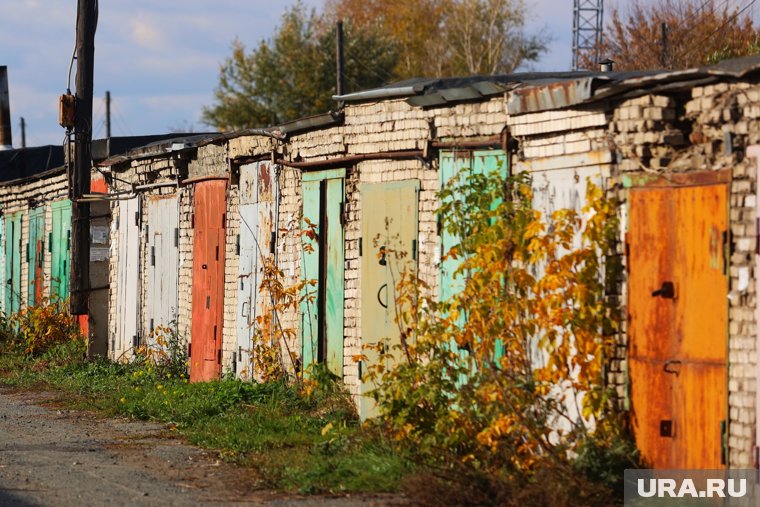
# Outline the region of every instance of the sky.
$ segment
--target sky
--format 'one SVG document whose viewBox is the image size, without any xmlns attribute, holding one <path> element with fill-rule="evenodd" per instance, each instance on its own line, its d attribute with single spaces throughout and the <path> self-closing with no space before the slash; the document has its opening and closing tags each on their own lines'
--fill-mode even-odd
<svg viewBox="0 0 760 507">
<path fill-rule="evenodd" d="M 105 91 L 111 91 L 112 136 L 159 134 L 171 131 L 212 131 L 200 121 L 202 106 L 213 104 L 213 93 L 218 81 L 220 64 L 231 54 L 231 44 L 236 37 L 249 48 L 270 37 L 284 12 L 296 0 L 101 0 L 95 44 L 93 132 L 95 138 L 105 137 Z M 14 148 L 21 146 L 20 117 L 25 118 L 27 146 L 63 143 L 64 131 L 58 124 L 58 97 L 66 91 L 75 34 L 76 0 L 0 0 L 0 64 L 8 67 Z M 526 32 L 542 32 L 551 38 L 548 50 L 539 61 L 520 70 L 555 71 L 569 70 L 571 65 L 572 15 L 573 0 L 525 0 L 528 8 Z M 307 6 L 321 9 L 325 0 L 302 0 Z M 75 67 L 69 85 L 74 90 Z M 613 0 L 605 0 L 607 10 Z"/>
</svg>

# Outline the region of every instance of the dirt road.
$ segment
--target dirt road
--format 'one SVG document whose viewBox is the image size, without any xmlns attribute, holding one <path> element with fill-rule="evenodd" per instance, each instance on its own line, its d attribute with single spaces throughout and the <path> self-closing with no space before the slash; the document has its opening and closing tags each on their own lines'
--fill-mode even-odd
<svg viewBox="0 0 760 507">
<path fill-rule="evenodd" d="M 262 491 L 253 470 L 221 462 L 212 453 L 182 443 L 179 439 L 167 437 L 167 430 L 161 425 L 115 419 L 103 419 L 84 412 L 64 410 L 50 405 L 54 395 L 47 393 L 16 391 L 0 385 L 0 506 L 144 506 L 244 505 L 355 506 L 399 504 L 400 498 L 387 496 L 325 497 L 300 497 Z"/>
</svg>

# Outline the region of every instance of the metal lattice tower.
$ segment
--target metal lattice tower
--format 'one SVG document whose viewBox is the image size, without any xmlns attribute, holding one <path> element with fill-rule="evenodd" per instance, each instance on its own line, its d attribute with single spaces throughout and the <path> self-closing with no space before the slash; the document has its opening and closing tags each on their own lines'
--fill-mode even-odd
<svg viewBox="0 0 760 507">
<path fill-rule="evenodd" d="M 572 66 L 573 70 L 578 70 L 579 60 L 581 53 L 590 52 L 593 57 L 595 62 L 599 60 L 599 44 L 601 43 L 603 22 L 603 0 L 574 0 L 573 35 L 573 55 Z"/>
</svg>

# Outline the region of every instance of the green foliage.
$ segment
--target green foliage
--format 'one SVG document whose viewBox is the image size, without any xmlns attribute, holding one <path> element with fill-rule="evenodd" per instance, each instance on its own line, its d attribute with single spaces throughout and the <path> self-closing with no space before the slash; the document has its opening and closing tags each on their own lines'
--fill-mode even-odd
<svg viewBox="0 0 760 507">
<path fill-rule="evenodd" d="M 411 273 L 404 273 L 396 287 L 399 331 L 402 337 L 400 351 L 379 351 L 383 359 L 369 373 L 382 386 L 374 393 L 389 433 L 448 483 L 478 491 L 486 498 L 514 495 L 515 488 L 547 474 L 562 482 L 572 480 L 572 487 L 553 491 L 557 500 L 576 498 L 593 505 L 606 486 L 593 483 L 610 477 L 600 477 L 599 470 L 612 464 L 623 437 L 604 378 L 604 362 L 613 344 L 611 333 L 617 330 L 617 316 L 604 297 L 604 255 L 610 251 L 617 233 L 616 204 L 603 198 L 602 191 L 589 181 L 586 204 L 581 213 L 563 208 L 546 217 L 534 209 L 530 181 L 525 174 L 504 179 L 499 170 L 485 176 L 464 171 L 440 193 L 442 224 L 460 242 L 445 254 L 460 263 L 454 274 L 462 278 L 464 289 L 444 302 L 428 296 L 423 283 Z M 578 477 L 574 459 L 581 452 L 585 458 L 576 465 L 589 474 Z M 539 487 L 532 502 L 547 498 Z M 589 438 L 599 443 L 591 452 Z M 608 472 L 622 475 L 622 468 Z"/>
<path fill-rule="evenodd" d="M 334 107 L 332 96 L 335 92 L 335 28 L 325 24 L 325 20 L 299 2 L 284 14 L 281 23 L 271 40 L 264 40 L 250 54 L 239 40 L 234 41 L 232 55 L 222 65 L 219 84 L 215 92 L 215 105 L 203 109 L 203 121 L 221 130 L 236 130 L 274 125 L 301 117 L 326 112 Z M 397 59 L 397 53 L 393 43 L 377 31 L 355 29 L 348 23 L 344 26 L 345 82 L 353 91 L 385 84 Z"/>
<path fill-rule="evenodd" d="M 70 347 L 81 349 L 83 353 L 85 344 L 76 318 L 68 313 L 68 301 L 50 300 L 46 298 L 34 306 L 25 307 L 9 316 L 0 313 L 0 347 L 11 349 L 16 349 L 27 355 L 40 355 L 60 344 L 71 343 Z"/>
</svg>

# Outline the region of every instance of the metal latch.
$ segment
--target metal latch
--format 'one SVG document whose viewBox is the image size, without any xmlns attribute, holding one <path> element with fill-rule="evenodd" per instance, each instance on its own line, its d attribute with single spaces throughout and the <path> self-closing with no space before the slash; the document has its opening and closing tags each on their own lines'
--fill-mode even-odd
<svg viewBox="0 0 760 507">
<path fill-rule="evenodd" d="M 672 420 L 660 420 L 660 437 L 673 437 L 673 424 Z"/>
<path fill-rule="evenodd" d="M 665 281 L 660 288 L 656 290 L 651 293 L 652 297 L 661 297 L 664 299 L 675 299 L 675 288 L 673 282 L 669 281 Z"/>
</svg>

